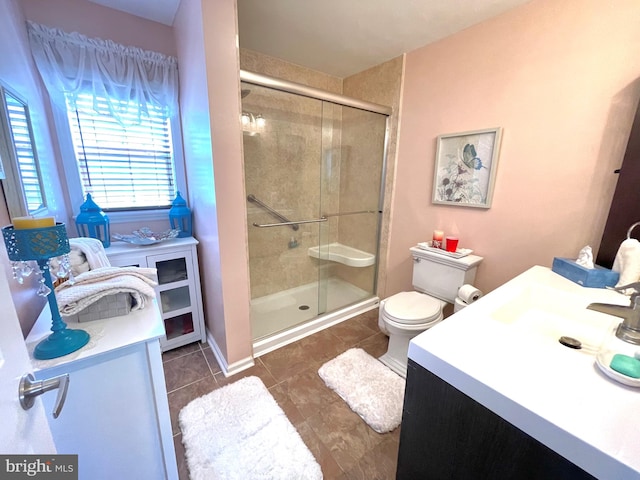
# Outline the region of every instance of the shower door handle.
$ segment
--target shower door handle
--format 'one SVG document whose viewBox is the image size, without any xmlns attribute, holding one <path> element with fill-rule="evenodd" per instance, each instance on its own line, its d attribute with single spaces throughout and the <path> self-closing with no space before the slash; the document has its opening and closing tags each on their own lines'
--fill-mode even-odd
<svg viewBox="0 0 640 480">
<path fill-rule="evenodd" d="M 261 224 L 253 223 L 253 226 L 260 228 L 270 227 L 283 226 L 289 226 L 297 224 L 318 223 L 329 221 L 327 217 L 322 217 L 318 219 L 305 220 L 299 221 L 293 221 L 276 223 L 268 224 Z"/>
</svg>

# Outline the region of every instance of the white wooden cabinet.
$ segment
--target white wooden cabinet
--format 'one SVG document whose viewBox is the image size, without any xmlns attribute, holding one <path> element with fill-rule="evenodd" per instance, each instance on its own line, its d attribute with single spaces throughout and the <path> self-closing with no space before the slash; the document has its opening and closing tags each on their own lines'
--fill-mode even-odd
<svg viewBox="0 0 640 480">
<path fill-rule="evenodd" d="M 196 246 L 198 242 L 194 237 L 176 239 L 148 246 L 137 246 L 122 242 L 113 242 L 105 251 L 112 265 L 117 266 L 135 266 L 156 268 L 158 272 L 158 285 L 155 290 L 165 328 L 166 335 L 161 340 L 162 351 L 166 351 L 196 341 L 205 342 L 206 336 L 205 332 L 200 279 Z"/>
<path fill-rule="evenodd" d="M 83 480 L 120 479 L 153 480 L 178 478 L 167 395 L 159 340 L 164 334 L 160 315 L 155 303 L 124 316 L 82 323 L 66 322 L 69 328 L 82 328 L 91 335 L 89 343 L 76 352 L 51 360 L 37 360 L 30 356 L 36 379 L 42 380 L 63 374 L 69 374 L 68 392 L 60 416 L 55 420 L 51 414 L 57 395 L 57 389 L 41 396 L 58 454 L 77 454 L 79 479 Z M 51 314 L 47 305 L 26 340 L 28 349 L 32 352 L 33 346 L 51 332 Z"/>
</svg>

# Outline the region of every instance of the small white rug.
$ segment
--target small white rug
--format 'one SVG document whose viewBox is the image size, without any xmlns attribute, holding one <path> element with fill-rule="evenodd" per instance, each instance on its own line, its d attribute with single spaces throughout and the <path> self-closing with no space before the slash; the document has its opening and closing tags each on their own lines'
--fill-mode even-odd
<svg viewBox="0 0 640 480">
<path fill-rule="evenodd" d="M 298 433 L 259 378 L 247 377 L 192 401 L 180 411 L 179 420 L 191 480 L 233 480 L 294 480 L 323 479 L 320 467 Z"/>
<path fill-rule="evenodd" d="M 328 387 L 332 389 L 374 430 L 379 433 L 385 433 L 393 430 L 401 424 L 405 384 L 405 380 L 376 359 L 367 354 L 363 349 L 354 348 L 347 351 L 326 363 L 319 369 L 318 373 Z"/>
</svg>

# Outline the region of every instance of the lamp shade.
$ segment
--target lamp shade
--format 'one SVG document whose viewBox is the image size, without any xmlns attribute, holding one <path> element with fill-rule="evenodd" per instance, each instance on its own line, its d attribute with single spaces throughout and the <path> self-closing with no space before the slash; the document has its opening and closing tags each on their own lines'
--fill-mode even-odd
<svg viewBox="0 0 640 480">
<path fill-rule="evenodd" d="M 169 220 L 172 229 L 179 229 L 180 231 L 178 237 L 188 237 L 192 236 L 192 220 L 191 211 L 187 206 L 186 202 L 178 191 L 176 197 L 172 203 L 172 207 L 169 211 Z"/>
<path fill-rule="evenodd" d="M 101 241 L 105 248 L 110 246 L 110 233 L 109 220 L 107 216 L 93 200 L 91 194 L 87 194 L 86 201 L 80 207 L 80 212 L 76 217 L 76 226 L 79 236 L 95 238 Z"/>
</svg>

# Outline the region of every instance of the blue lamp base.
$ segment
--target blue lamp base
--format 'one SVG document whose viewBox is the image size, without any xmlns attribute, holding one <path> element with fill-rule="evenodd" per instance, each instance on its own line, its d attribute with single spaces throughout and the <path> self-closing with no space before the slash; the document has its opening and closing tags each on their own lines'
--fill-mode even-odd
<svg viewBox="0 0 640 480">
<path fill-rule="evenodd" d="M 66 324 L 62 319 L 59 311 L 54 289 L 49 272 L 49 266 L 48 261 L 38 260 L 45 284 L 48 288 L 49 292 L 47 296 L 52 318 L 52 334 L 38 344 L 34 350 L 34 358 L 39 359 L 50 359 L 60 357 L 75 351 L 81 348 L 88 343 L 90 336 L 86 331 L 78 329 L 68 329 Z"/>
<path fill-rule="evenodd" d="M 85 330 L 66 329 L 56 331 L 40 342 L 34 349 L 34 358 L 42 360 L 51 359 L 66 355 L 80 349 L 88 343 L 90 336 Z"/>
<path fill-rule="evenodd" d="M 80 349 L 88 343 L 90 336 L 86 331 L 77 329 L 68 329 L 60 314 L 50 274 L 49 259 L 70 253 L 70 248 L 64 223 L 57 223 L 53 226 L 29 229 L 16 229 L 11 225 L 2 228 L 2 232 L 9 259 L 14 262 L 36 261 L 40 270 L 42 284 L 38 290 L 37 294 L 47 298 L 52 317 L 52 334 L 38 344 L 34 350 L 34 358 L 43 360 L 60 357 Z"/>
</svg>

